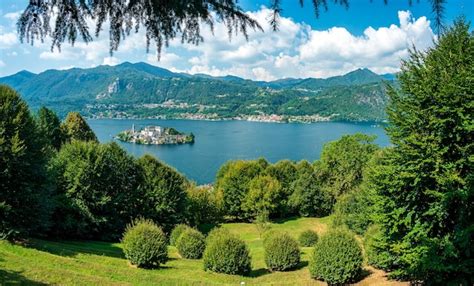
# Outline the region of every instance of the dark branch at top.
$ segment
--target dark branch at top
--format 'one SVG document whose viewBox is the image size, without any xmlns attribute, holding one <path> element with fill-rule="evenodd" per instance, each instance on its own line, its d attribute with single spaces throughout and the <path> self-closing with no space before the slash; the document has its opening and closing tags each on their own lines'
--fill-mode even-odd
<svg viewBox="0 0 474 286">
<path fill-rule="evenodd" d="M 241 10 L 234 0 L 130 0 L 126 1 L 114 0 L 30 0 L 29 4 L 19 19 L 17 24 L 20 40 L 33 44 L 35 40 L 43 41 L 48 35 L 53 39 L 51 50 L 56 46 L 59 50 L 63 42 L 68 41 L 73 45 L 79 36 L 85 42 L 92 41 L 87 22 L 88 18 L 95 22 L 95 35 L 98 36 L 107 20 L 109 21 L 110 45 L 110 53 L 116 51 L 120 43 L 132 30 L 137 32 L 142 26 L 145 30 L 147 51 L 153 39 L 156 44 L 156 48 L 159 55 L 163 46 L 167 46 L 169 41 L 179 36 L 183 42 L 198 44 L 203 41 L 201 34 L 201 25 L 205 24 L 213 28 L 215 20 L 224 23 L 228 30 L 229 35 L 241 33 L 247 38 L 249 29 L 263 31 L 260 25 Z M 49 22 L 56 16 L 53 24 Z"/>
<path fill-rule="evenodd" d="M 20 40 L 33 44 L 35 40 L 43 41 L 48 36 L 52 38 L 52 50 L 56 47 L 60 50 L 62 42 L 67 41 L 73 45 L 79 37 L 86 42 L 94 40 L 89 31 L 88 20 L 95 23 L 95 36 L 99 35 L 105 22 L 109 22 L 110 54 L 116 51 L 122 40 L 133 31 L 137 32 L 142 26 L 145 30 L 147 52 L 153 40 L 159 56 L 163 47 L 168 45 L 169 41 L 177 37 L 181 37 L 182 42 L 198 44 L 204 40 L 201 34 L 201 26 L 206 25 L 213 29 L 215 20 L 227 26 L 229 36 L 240 33 L 247 38 L 249 29 L 264 31 L 257 21 L 248 16 L 237 4 L 238 0 L 31 0 L 19 19 L 17 24 Z M 441 31 L 445 0 L 426 0 L 430 1 L 435 18 L 435 23 L 438 33 Z M 328 1 L 349 8 L 349 0 L 312 0 L 315 16 L 319 17 L 321 9 L 328 10 Z M 278 29 L 279 18 L 281 11 L 281 0 L 270 0 L 270 6 L 273 12 L 269 19 L 270 23 L 274 31 Z M 298 0 L 299 5 L 303 6 L 305 0 Z M 413 0 L 408 0 L 411 5 Z"/>
</svg>

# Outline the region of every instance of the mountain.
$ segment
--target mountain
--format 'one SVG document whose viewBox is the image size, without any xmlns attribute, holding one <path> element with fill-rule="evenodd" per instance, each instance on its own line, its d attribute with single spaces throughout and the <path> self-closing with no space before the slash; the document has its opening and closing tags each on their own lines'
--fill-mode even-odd
<svg viewBox="0 0 474 286">
<path fill-rule="evenodd" d="M 144 63 L 132 63 L 126 62 L 116 66 L 102 66 L 86 69 L 75 68 L 67 70 L 50 70 L 37 74 L 24 71 L 0 79 L 0 83 L 7 84 L 18 90 L 34 110 L 44 105 L 54 109 L 62 116 L 73 110 L 77 110 L 89 117 L 170 117 L 197 116 L 197 118 L 227 118 L 275 114 L 285 117 L 312 117 L 335 120 L 376 121 L 384 120 L 386 99 L 383 83 L 386 77 L 378 75 L 367 69 L 359 69 L 344 75 L 323 79 L 282 79 L 269 82 L 249 80 L 234 76 L 215 77 L 201 74 L 193 75 L 178 73 Z"/>
</svg>

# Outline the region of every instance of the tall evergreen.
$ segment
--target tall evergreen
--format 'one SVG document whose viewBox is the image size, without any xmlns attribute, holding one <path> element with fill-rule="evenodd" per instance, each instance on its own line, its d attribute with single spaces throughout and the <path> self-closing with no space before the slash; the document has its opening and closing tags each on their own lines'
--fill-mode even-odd
<svg viewBox="0 0 474 286">
<path fill-rule="evenodd" d="M 30 113 L 27 105 L 14 90 L 7 86 L 0 85 L 0 206 L 0 237 L 9 238 L 26 235 L 35 234 L 48 224 L 48 209 L 50 209 L 49 192 L 47 186 L 46 164 L 47 160 L 44 150 L 45 146 L 34 120 Z"/>
<path fill-rule="evenodd" d="M 403 62 L 399 77 L 400 89 L 389 88 L 391 103 L 388 109 L 390 124 L 388 132 L 394 146 L 388 153 L 385 164 L 374 178 L 376 189 L 380 198 L 378 204 L 381 213 L 378 221 L 382 230 L 382 238 L 378 244 L 378 251 L 391 258 L 391 267 L 394 276 L 416 280 L 431 284 L 442 284 L 453 281 L 456 285 L 472 285 L 474 274 L 474 214 L 474 118 L 474 37 L 468 25 L 462 19 L 444 33 L 434 47 L 426 52 L 412 51 L 409 59 Z"/>
<path fill-rule="evenodd" d="M 66 140 L 94 141 L 98 141 L 96 136 L 83 117 L 77 112 L 69 112 L 66 118 L 62 124 L 61 127 L 66 138 Z"/>
</svg>

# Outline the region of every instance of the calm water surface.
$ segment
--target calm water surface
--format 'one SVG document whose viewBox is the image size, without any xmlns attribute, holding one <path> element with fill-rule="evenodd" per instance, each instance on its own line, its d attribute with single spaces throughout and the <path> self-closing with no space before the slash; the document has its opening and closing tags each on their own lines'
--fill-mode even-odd
<svg viewBox="0 0 474 286">
<path fill-rule="evenodd" d="M 378 136 L 376 141 L 381 147 L 390 144 L 383 128 L 369 123 L 354 123 L 326 122 L 307 124 L 291 124 L 265 123 L 241 121 L 213 121 L 171 120 L 135 120 L 96 119 L 88 121 L 101 142 L 108 142 L 114 140 L 113 136 L 126 129 L 130 129 L 133 123 L 137 129 L 147 125 L 158 125 L 166 127 L 175 127 L 178 131 L 195 133 L 195 144 L 177 145 L 140 145 L 116 141 L 124 148 L 132 154 L 138 157 L 148 153 L 153 155 L 172 166 L 199 184 L 212 183 L 217 171 L 224 162 L 233 159 L 252 159 L 263 157 L 272 163 L 282 159 L 298 160 L 305 159 L 312 161 L 318 159 L 323 145 L 329 141 L 335 140 L 346 134 L 353 134 L 359 132 Z"/>
</svg>

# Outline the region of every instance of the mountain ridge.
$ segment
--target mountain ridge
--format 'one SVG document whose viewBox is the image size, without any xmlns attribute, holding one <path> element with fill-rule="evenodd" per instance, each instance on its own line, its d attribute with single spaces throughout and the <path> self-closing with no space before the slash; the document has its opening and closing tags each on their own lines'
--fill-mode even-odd
<svg viewBox="0 0 474 286">
<path fill-rule="evenodd" d="M 90 117 L 131 117 L 135 118 L 150 117 L 178 118 L 191 115 L 204 119 L 217 119 L 268 115 L 273 114 L 283 117 L 291 117 L 312 116 L 318 119 L 362 121 L 384 121 L 384 111 L 386 100 L 385 92 L 382 86 L 386 76 L 377 75 L 368 69 L 357 69 L 344 75 L 321 79 L 310 78 L 302 79 L 280 79 L 273 81 L 255 81 L 230 75 L 217 77 L 199 74 L 195 75 L 173 72 L 166 69 L 141 62 L 135 63 L 125 62 L 115 66 L 103 65 L 87 69 L 75 68 L 64 70 L 48 70 L 38 74 L 23 71 L 16 74 L 0 78 L 0 83 L 7 84 L 19 91 L 27 102 L 35 109 L 43 105 L 54 109 L 62 116 L 69 111 L 77 110 Z"/>
</svg>

